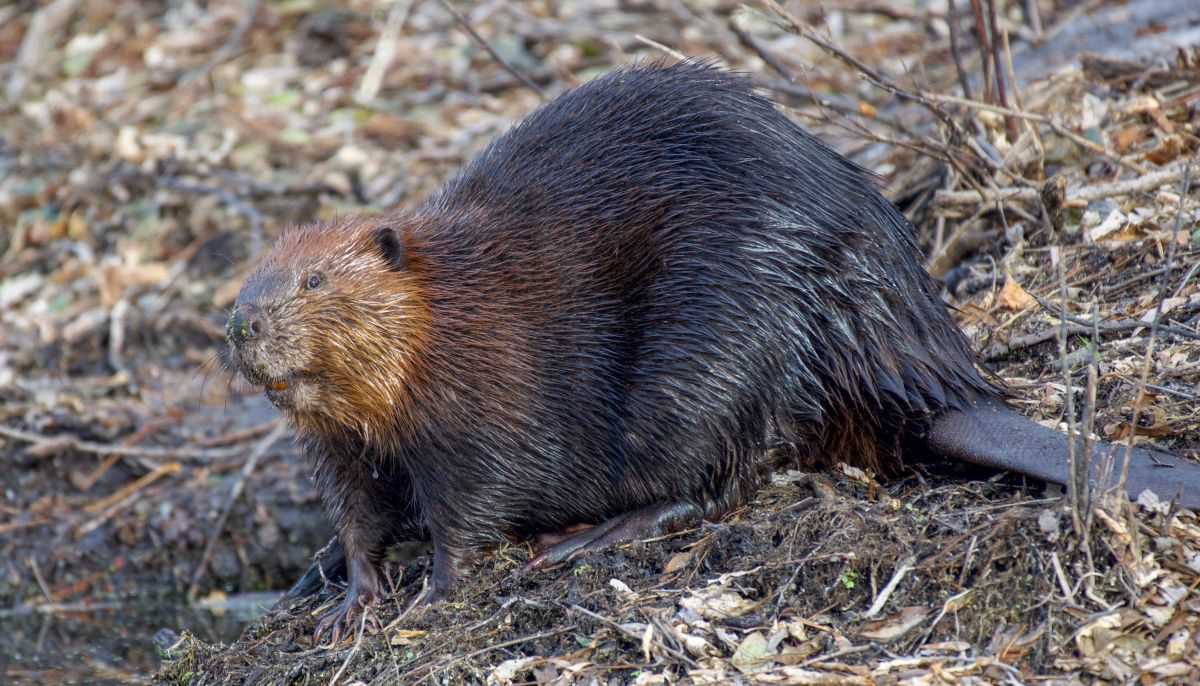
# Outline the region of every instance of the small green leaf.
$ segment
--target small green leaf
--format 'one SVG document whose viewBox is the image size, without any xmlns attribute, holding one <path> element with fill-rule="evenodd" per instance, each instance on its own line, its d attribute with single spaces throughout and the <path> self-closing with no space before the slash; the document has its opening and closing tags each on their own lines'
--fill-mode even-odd
<svg viewBox="0 0 1200 686">
<path fill-rule="evenodd" d="M 839 582 L 847 589 L 854 589 L 858 580 L 862 577 L 859 573 L 853 570 L 846 570 L 839 576 Z"/>
</svg>

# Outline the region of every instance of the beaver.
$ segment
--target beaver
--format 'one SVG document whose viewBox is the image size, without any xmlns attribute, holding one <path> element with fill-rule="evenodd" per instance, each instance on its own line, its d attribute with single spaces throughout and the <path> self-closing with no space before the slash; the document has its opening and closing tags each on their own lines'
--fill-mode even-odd
<svg viewBox="0 0 1200 686">
<path fill-rule="evenodd" d="M 941 455 L 1062 483 L 1068 478 L 1067 438 L 1008 409 L 1003 390 L 980 374 L 971 349 L 923 267 L 914 228 L 879 191 L 876 178 L 797 126 L 737 75 L 707 64 L 685 62 L 620 68 L 562 95 L 492 142 L 421 208 L 289 230 L 248 276 L 232 312 L 228 330 L 235 366 L 290 418 L 314 465 L 315 483 L 338 535 L 331 557 L 296 586 L 304 593 L 320 587 L 319 574 L 342 568 L 348 580 L 344 601 L 321 618 L 316 632 L 338 631 L 380 593 L 379 557 L 393 541 L 427 537 L 433 545 L 432 570 L 418 603 L 444 598 L 480 551 L 501 541 L 541 537 L 533 567 L 556 563 L 617 543 L 673 532 L 727 514 L 760 488 L 771 466 L 767 456 L 784 448 L 810 468 L 842 461 L 887 474 L 906 461 Z M 1200 505 L 1200 466 L 1170 455 L 1136 449 L 1129 464 L 1129 492 L 1150 488 L 1191 508 Z"/>
</svg>

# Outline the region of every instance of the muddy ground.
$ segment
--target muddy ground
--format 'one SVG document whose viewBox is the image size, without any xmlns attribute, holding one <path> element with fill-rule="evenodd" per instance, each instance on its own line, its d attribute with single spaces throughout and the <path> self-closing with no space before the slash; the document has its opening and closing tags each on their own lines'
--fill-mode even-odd
<svg viewBox="0 0 1200 686">
<path fill-rule="evenodd" d="M 664 540 L 626 546 L 556 570 L 525 574 L 526 548 L 509 547 L 482 561 L 453 601 L 395 622 L 427 571 L 422 556 L 391 563 L 395 592 L 377 611 L 383 630 L 330 647 L 312 644 L 313 613 L 337 594 L 277 609 L 245 630 L 176 634 L 185 624 L 162 620 L 166 661 L 156 675 L 153 630 L 130 659 L 128 630 L 63 636 L 56 650 L 81 657 L 50 666 L 25 659 L 44 632 L 13 620 L 30 613 L 64 617 L 111 602 L 200 601 L 287 587 L 328 537 L 303 462 L 268 403 L 224 371 L 221 356 L 226 311 L 255 256 L 288 224 L 418 203 L 480 147 L 543 100 L 617 64 L 698 54 L 745 71 L 802 123 L 881 176 L 887 191 L 917 224 L 932 268 L 986 365 L 1009 385 L 1024 412 L 1057 427 L 1070 394 L 1079 419 L 1096 409 L 1096 434 L 1145 441 L 1194 457 L 1197 446 L 1196 255 L 1200 248 L 1196 190 L 1180 197 L 1183 166 L 1196 154 L 1200 104 L 1195 8 L 1188 2 L 1038 2 L 1038 22 L 1015 7 L 1000 11 L 998 26 L 1008 32 L 1017 87 L 988 95 L 970 8 L 931 3 L 788 4 L 782 16 L 767 5 L 715 1 L 458 3 L 460 22 L 440 2 L 92 3 L 61 1 L 0 7 L 0 67 L 5 75 L 0 125 L 0 593 L 6 657 L 0 672 L 16 683 L 162 682 L 167 683 L 715 683 L 1194 683 L 1200 679 L 1200 532 L 1195 517 L 1150 501 L 1105 504 L 1077 532 L 1069 512 L 1043 485 L 940 465 L 915 466 L 885 483 L 849 469 L 809 476 L 788 472 L 736 516 Z M 1064 358 L 1055 335 L 1064 302 L 1070 318 Z M 826 50 L 797 34 L 809 25 L 833 42 Z M 1098 350 L 1094 402 L 1088 401 L 1088 361 Z M 1060 176 L 1065 203 L 1044 196 Z M 872 69 L 866 79 L 838 51 Z"/>
</svg>

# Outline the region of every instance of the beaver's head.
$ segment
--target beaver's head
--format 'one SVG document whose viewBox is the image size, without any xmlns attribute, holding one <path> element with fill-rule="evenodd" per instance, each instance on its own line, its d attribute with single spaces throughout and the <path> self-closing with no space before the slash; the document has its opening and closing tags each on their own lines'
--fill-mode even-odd
<svg viewBox="0 0 1200 686">
<path fill-rule="evenodd" d="M 356 219 L 316 227 L 295 229 L 285 233 L 249 275 L 238 296 L 226 327 L 232 362 L 252 385 L 263 387 L 269 400 L 299 423 L 341 424 L 365 430 L 383 430 L 392 424 L 403 401 L 405 379 L 419 336 L 420 307 L 411 285 L 415 279 L 402 230 L 394 223 Z"/>
</svg>

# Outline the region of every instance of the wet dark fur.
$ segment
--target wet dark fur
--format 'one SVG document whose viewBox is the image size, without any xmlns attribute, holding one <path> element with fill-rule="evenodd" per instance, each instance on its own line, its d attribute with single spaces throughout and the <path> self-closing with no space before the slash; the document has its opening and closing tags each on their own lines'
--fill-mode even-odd
<svg viewBox="0 0 1200 686">
<path fill-rule="evenodd" d="M 672 499 L 697 503 L 708 517 L 718 517 L 759 487 L 764 449 L 781 442 L 793 443 L 814 463 L 846 461 L 879 469 L 900 457 L 898 437 L 929 425 L 929 411 L 961 406 L 971 394 L 993 392 L 974 369 L 972 354 L 921 265 L 913 228 L 876 190 L 876 179 L 799 128 L 731 74 L 699 66 L 621 70 L 547 104 L 483 151 L 407 225 L 432 318 L 422 378 L 409 382 L 416 411 L 396 460 L 411 476 L 435 534 L 466 550 L 509 536 L 549 531 L 580 521 L 596 522 L 641 505 Z"/>
<path fill-rule="evenodd" d="M 654 503 L 682 503 L 688 519 L 721 517 L 761 486 L 769 449 L 784 446 L 809 466 L 843 461 L 887 473 L 922 450 L 935 418 L 996 402 L 999 392 L 976 372 L 971 351 L 922 267 L 913 227 L 877 190 L 877 179 L 795 125 L 733 74 L 697 64 L 620 69 L 557 98 L 486 148 L 419 211 L 302 230 L 266 259 L 247 285 L 263 307 L 295 297 L 291 285 L 300 250 L 319 266 L 328 246 L 357 241 L 381 225 L 396 233 L 362 257 L 397 275 L 396 288 L 412 299 L 412 312 L 388 324 L 411 363 L 398 377 L 400 400 L 377 399 L 384 421 L 360 423 L 351 414 L 292 411 L 316 464 L 317 481 L 346 548 L 351 578 L 370 576 L 385 544 L 399 537 L 430 534 L 435 544 L 435 585 L 452 585 L 464 562 L 494 542 L 550 532 L 578 523 L 596 523 Z M 335 328 L 355 304 L 343 296 L 321 326 Z M 317 384 L 337 358 L 327 354 L 314 362 Z"/>
</svg>

